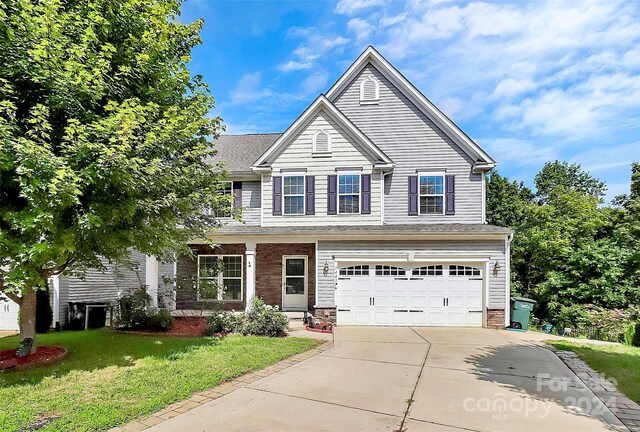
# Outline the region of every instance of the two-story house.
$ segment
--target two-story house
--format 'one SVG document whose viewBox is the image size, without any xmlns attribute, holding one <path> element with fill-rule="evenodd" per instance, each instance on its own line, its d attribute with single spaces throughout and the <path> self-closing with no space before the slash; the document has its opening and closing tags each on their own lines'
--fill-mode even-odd
<svg viewBox="0 0 640 432">
<path fill-rule="evenodd" d="M 218 159 L 225 161 L 231 180 L 226 191 L 234 194 L 234 206 L 243 208 L 243 223 L 231 221 L 209 235 L 218 246 L 213 249 L 204 244 L 191 244 L 195 257 L 182 257 L 176 265 L 177 280 L 195 280 L 195 288 L 219 265 L 223 269 L 214 276 L 226 291 L 214 299 L 198 294 L 199 302 L 221 302 L 226 308 L 240 310 L 253 295 L 287 311 L 309 311 L 320 316 L 336 316 L 338 324 L 355 325 L 472 326 L 503 327 L 508 324 L 510 230 L 485 224 L 485 176 L 497 163 L 372 47 L 368 47 L 326 93 L 320 95 L 282 134 L 226 135 L 217 139 Z M 178 288 L 177 308 L 190 308 L 194 300 Z"/>
</svg>

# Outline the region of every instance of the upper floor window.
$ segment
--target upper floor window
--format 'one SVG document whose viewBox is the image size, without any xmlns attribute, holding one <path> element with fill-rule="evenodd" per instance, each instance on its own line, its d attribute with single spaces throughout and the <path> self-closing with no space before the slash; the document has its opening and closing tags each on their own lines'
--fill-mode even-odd
<svg viewBox="0 0 640 432">
<path fill-rule="evenodd" d="M 444 175 L 419 175 L 419 204 L 420 214 L 443 214 L 444 208 Z"/>
<path fill-rule="evenodd" d="M 345 175 L 339 175 L 338 182 L 338 208 L 340 214 L 358 214 L 360 211 L 360 174 L 347 174 Z"/>
<path fill-rule="evenodd" d="M 214 216 L 218 219 L 225 218 L 229 218 L 232 216 L 233 200 L 233 182 L 229 181 L 223 181 L 218 184 L 217 193 L 225 197 L 224 201 L 214 209 L 210 208 L 205 209 L 205 214 Z"/>
<path fill-rule="evenodd" d="M 297 175 L 293 176 L 283 176 L 283 209 L 285 215 L 300 215 L 304 214 L 304 197 L 305 187 L 304 189 L 305 177 L 302 175 Z"/>
<path fill-rule="evenodd" d="M 242 300 L 243 270 L 243 257 L 240 255 L 198 255 L 198 299 L 203 300 Z"/>
<path fill-rule="evenodd" d="M 313 137 L 313 153 L 327 153 L 331 152 L 331 135 L 326 131 L 322 130 L 316 132 Z"/>
<path fill-rule="evenodd" d="M 360 87 L 360 103 L 377 103 L 379 100 L 379 82 L 375 78 L 371 77 L 367 77 L 362 80 Z"/>
</svg>

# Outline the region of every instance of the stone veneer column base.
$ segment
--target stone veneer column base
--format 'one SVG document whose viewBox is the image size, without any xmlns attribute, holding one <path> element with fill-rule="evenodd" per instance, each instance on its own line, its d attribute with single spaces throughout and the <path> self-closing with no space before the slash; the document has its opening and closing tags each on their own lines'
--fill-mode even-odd
<svg viewBox="0 0 640 432">
<path fill-rule="evenodd" d="M 486 327 L 490 329 L 505 329 L 505 309 L 487 309 L 487 320 Z"/>
<path fill-rule="evenodd" d="M 318 318 L 329 319 L 335 321 L 336 317 L 336 308 L 334 307 L 321 307 L 315 306 L 314 309 L 314 316 Z"/>
</svg>

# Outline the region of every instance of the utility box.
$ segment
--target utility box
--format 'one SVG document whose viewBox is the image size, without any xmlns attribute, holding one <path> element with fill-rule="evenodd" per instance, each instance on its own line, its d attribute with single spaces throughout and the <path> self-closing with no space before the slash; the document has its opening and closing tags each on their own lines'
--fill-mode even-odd
<svg viewBox="0 0 640 432">
<path fill-rule="evenodd" d="M 532 311 L 534 305 L 536 301 L 531 299 L 519 297 L 511 297 L 511 323 L 510 327 L 514 329 L 528 330 L 529 318 Z"/>
</svg>

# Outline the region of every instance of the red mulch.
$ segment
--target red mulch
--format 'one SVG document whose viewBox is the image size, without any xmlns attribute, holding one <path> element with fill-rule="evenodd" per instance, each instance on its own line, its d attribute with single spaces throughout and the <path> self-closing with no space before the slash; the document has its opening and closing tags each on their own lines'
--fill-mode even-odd
<svg viewBox="0 0 640 432">
<path fill-rule="evenodd" d="M 67 355 L 67 351 L 65 348 L 53 346 L 46 346 L 42 347 L 37 347 L 35 353 L 25 357 L 16 358 L 15 349 L 11 349 L 0 351 L 0 370 L 13 369 L 11 368 L 20 369 L 50 364 L 65 357 Z"/>
<path fill-rule="evenodd" d="M 125 333 L 129 333 L 143 335 L 150 335 L 157 336 L 155 335 L 178 336 L 204 336 L 207 325 L 207 317 L 176 317 L 170 330 L 166 332 L 141 330 L 142 331 L 132 330 L 118 330 Z"/>
<path fill-rule="evenodd" d="M 327 324 L 321 325 L 320 323 L 316 323 L 314 328 L 306 324 L 305 325 L 306 330 L 314 332 L 323 333 L 333 333 L 333 325 L 329 324 Z"/>
</svg>

